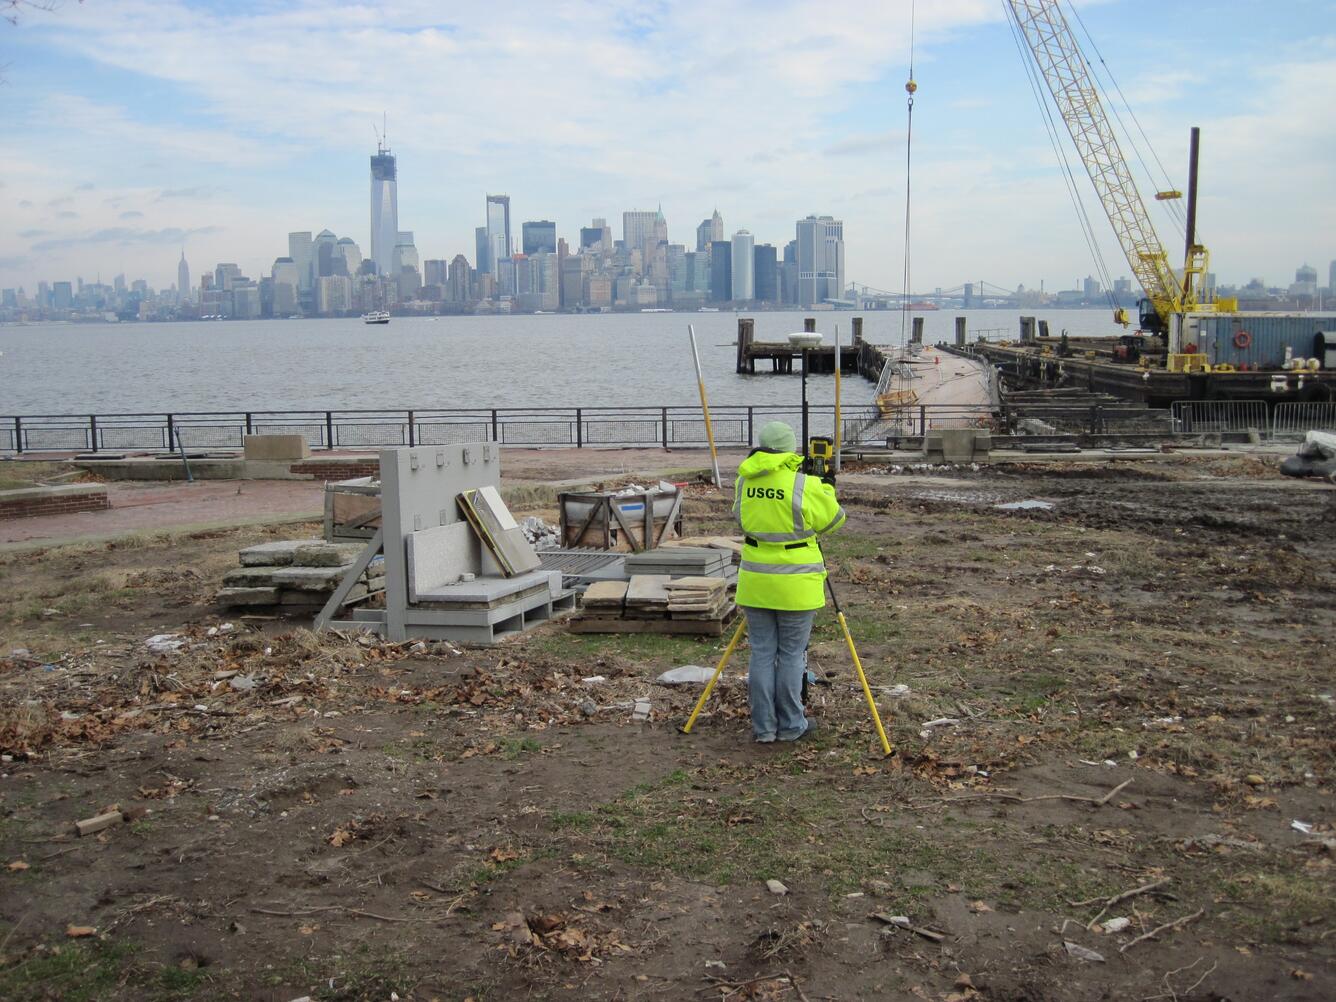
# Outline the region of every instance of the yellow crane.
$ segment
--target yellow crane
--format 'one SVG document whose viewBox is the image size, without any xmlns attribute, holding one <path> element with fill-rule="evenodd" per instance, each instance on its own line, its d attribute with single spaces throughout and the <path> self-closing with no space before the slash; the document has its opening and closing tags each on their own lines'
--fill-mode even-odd
<svg viewBox="0 0 1336 1002">
<path fill-rule="evenodd" d="M 1195 240 L 1195 199 L 1190 198 L 1184 263 L 1181 279 L 1170 264 L 1169 256 L 1154 229 L 1104 109 L 1094 77 L 1057 0 L 1006 0 L 1009 11 L 1052 95 L 1060 115 L 1085 166 L 1132 271 L 1146 293 L 1152 310 L 1141 309 L 1141 325 L 1155 333 L 1171 335 L 1174 317 L 1189 313 L 1236 311 L 1235 301 L 1208 302 L 1203 295 L 1209 260 L 1208 250 Z M 1125 327 L 1130 322 L 1125 309 L 1117 308 L 1114 319 Z M 1159 201 L 1182 197 L 1176 190 L 1156 193 Z M 1195 180 L 1197 131 L 1193 130 L 1192 176 Z"/>
</svg>

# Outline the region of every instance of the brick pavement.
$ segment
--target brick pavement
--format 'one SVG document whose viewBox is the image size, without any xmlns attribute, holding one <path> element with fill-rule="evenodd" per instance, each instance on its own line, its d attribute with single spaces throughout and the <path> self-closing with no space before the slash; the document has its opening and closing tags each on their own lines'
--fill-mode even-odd
<svg viewBox="0 0 1336 1002">
<path fill-rule="evenodd" d="M 319 516 L 323 509 L 323 483 L 303 481 L 248 481 L 151 482 L 108 482 L 109 510 L 0 520 L 0 546 L 40 542 L 61 542 L 160 530 L 260 523 Z"/>
</svg>

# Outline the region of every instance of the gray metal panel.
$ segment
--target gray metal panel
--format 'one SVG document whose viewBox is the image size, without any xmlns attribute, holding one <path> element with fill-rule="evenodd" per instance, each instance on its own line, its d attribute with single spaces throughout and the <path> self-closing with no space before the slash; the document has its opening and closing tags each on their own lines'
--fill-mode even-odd
<svg viewBox="0 0 1336 1002">
<path fill-rule="evenodd" d="M 498 445 L 479 443 L 386 449 L 380 452 L 380 476 L 382 483 L 382 517 L 386 574 L 387 639 L 397 642 L 407 639 L 405 612 L 409 602 L 406 538 L 413 531 L 461 521 L 455 498 L 460 491 L 500 485 L 500 451 Z"/>
<path fill-rule="evenodd" d="M 1336 315 L 1274 315 L 1223 314 L 1218 316 L 1202 316 L 1199 326 L 1199 348 L 1212 364 L 1227 362 L 1236 366 L 1256 364 L 1267 369 L 1279 368 L 1283 363 L 1287 346 L 1295 357 L 1312 357 L 1315 334 L 1320 331 L 1336 329 Z M 1246 348 L 1239 348 L 1234 343 L 1234 335 L 1240 331 L 1247 331 L 1252 341 Z"/>
</svg>

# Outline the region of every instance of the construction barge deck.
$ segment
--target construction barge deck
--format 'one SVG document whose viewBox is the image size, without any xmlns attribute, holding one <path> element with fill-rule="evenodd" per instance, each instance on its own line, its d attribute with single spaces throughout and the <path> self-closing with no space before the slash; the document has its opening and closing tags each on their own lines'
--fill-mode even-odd
<svg viewBox="0 0 1336 1002">
<path fill-rule="evenodd" d="M 1173 366 L 1119 359 L 1120 337 L 1062 339 L 1045 336 L 1048 323 L 1022 316 L 1018 341 L 968 340 L 965 317 L 956 317 L 954 345 L 937 345 L 986 360 L 997 369 L 1009 390 L 1075 389 L 1153 408 L 1168 408 L 1177 401 L 1263 401 L 1269 404 L 1336 400 L 1336 358 L 1329 347 L 1324 357 L 1312 346 L 1307 368 L 1285 368 L 1296 345 L 1299 358 L 1322 332 L 1336 331 L 1336 319 L 1318 316 L 1273 318 L 1240 316 L 1228 322 L 1241 330 L 1245 324 L 1257 333 L 1241 339 L 1232 327 L 1214 340 L 1203 329 L 1198 340 L 1216 364 L 1200 366 L 1205 357 L 1170 356 Z M 738 318 L 736 373 L 755 374 L 759 360 L 775 373 L 794 373 L 804 353 L 787 342 L 756 341 L 753 319 Z M 872 344 L 863 339 L 863 317 L 851 317 L 849 340 L 842 345 L 839 364 L 842 373 L 856 373 L 871 381 L 878 381 L 887 362 L 902 351 L 898 346 Z M 808 350 L 809 373 L 833 373 L 836 362 L 833 344 Z M 1266 334 L 1264 324 L 1268 322 L 1305 328 L 1297 333 L 1286 329 Z M 923 319 L 915 317 L 911 342 L 923 343 Z M 804 330 L 814 332 L 815 318 L 805 318 Z"/>
</svg>

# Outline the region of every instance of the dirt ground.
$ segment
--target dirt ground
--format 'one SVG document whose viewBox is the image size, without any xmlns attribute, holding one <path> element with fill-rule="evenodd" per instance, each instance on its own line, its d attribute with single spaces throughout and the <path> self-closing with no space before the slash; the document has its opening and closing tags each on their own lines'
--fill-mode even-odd
<svg viewBox="0 0 1336 1002">
<path fill-rule="evenodd" d="M 666 667 L 716 662 L 724 640 L 572 636 L 558 622 L 492 649 L 383 644 L 369 637 L 316 636 L 289 622 L 222 618 L 209 599 L 241 545 L 298 535 L 291 526 L 163 534 L 0 555 L 0 999 L 491 1000 L 510 999 L 1167 1000 L 1329 999 L 1336 996 L 1333 797 L 1336 594 L 1336 490 L 1278 479 L 1261 460 L 1185 460 L 1161 463 L 938 471 L 870 469 L 840 478 L 850 524 L 827 547 L 827 558 L 896 753 L 883 758 L 833 616 L 821 616 L 813 640 L 815 738 L 788 745 L 752 745 L 737 661 L 691 736 L 677 733 L 697 693 L 653 684 Z M 687 500 L 688 531 L 729 532 L 727 503 L 701 486 Z M 127 819 L 80 839 L 72 825 L 115 805 Z M 648 694 L 655 710 L 648 725 L 630 722 L 631 701 Z M 179 649 L 153 654 L 146 637 L 181 633 Z M 1021 500 L 1052 507 L 1000 509 Z"/>
</svg>

